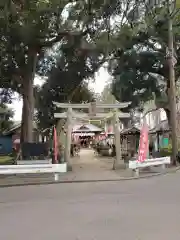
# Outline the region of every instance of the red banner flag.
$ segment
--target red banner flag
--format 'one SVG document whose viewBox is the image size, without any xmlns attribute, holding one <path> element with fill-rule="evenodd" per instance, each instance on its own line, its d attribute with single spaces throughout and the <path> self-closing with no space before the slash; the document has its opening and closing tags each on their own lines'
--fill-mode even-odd
<svg viewBox="0 0 180 240">
<path fill-rule="evenodd" d="M 55 126 L 54 128 L 53 140 L 54 146 L 54 160 L 57 165 L 58 162 L 58 149 L 57 136 L 57 132 Z"/>
<path fill-rule="evenodd" d="M 144 124 L 141 130 L 139 144 L 139 148 L 138 157 L 137 161 L 140 162 L 144 162 L 147 157 L 148 150 L 149 146 L 148 135 L 148 126 L 145 124 Z"/>
</svg>

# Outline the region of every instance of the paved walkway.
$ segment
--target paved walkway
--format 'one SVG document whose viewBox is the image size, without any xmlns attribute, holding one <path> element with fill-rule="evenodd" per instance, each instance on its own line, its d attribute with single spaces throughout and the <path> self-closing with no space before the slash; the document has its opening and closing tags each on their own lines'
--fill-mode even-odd
<svg viewBox="0 0 180 240">
<path fill-rule="evenodd" d="M 61 239 L 66 240 L 108 240 L 112 239 L 133 240 L 180 240 L 180 231 L 179 227 L 180 221 L 179 207 L 180 199 L 179 183 L 180 173 L 177 173 L 156 178 L 144 179 L 136 181 L 106 182 L 102 183 L 64 184 L 41 186 L 31 186 L 8 188 L 0 189 L 0 239 L 5 240 L 57 240 Z"/>
</svg>

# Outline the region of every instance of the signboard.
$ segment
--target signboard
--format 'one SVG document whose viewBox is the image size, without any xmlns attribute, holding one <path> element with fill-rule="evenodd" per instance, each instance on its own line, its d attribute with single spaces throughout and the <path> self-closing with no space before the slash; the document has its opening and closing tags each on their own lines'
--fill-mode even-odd
<svg viewBox="0 0 180 240">
<path fill-rule="evenodd" d="M 137 161 L 140 162 L 144 162 L 147 157 L 149 145 L 148 136 L 148 126 L 145 124 L 144 124 L 141 130 L 139 144 L 139 148 L 138 157 Z"/>
<path fill-rule="evenodd" d="M 164 148 L 167 147 L 168 147 L 169 143 L 169 139 L 167 138 L 163 138 L 162 140 L 162 144 Z"/>
<path fill-rule="evenodd" d="M 89 112 L 89 116 L 93 116 L 91 117 L 96 116 L 96 111 L 97 113 L 96 106 L 96 102 L 92 102 L 90 103 Z"/>
</svg>

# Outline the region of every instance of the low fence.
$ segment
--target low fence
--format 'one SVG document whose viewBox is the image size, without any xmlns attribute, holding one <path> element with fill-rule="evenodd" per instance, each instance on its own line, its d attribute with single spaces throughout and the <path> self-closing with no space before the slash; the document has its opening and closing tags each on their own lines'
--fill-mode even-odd
<svg viewBox="0 0 180 240">
<path fill-rule="evenodd" d="M 162 166 L 160 167 L 164 170 L 166 167 L 166 165 L 169 165 L 171 161 L 170 158 L 171 157 L 160 157 L 162 158 L 158 158 L 146 159 L 145 161 L 141 162 L 135 160 L 133 161 L 129 161 L 129 168 L 133 170 L 134 171 L 136 176 L 138 177 L 139 175 L 139 170 L 143 168 L 149 167 Z"/>
<path fill-rule="evenodd" d="M 26 174 L 37 174 L 46 173 L 50 173 L 54 174 L 54 181 L 58 181 L 60 173 L 66 173 L 67 171 L 67 164 L 65 163 L 61 163 L 63 164 L 31 164 L 25 165 L 27 164 L 17 165 L 4 165 L 0 166 L 0 175 L 7 175 Z"/>
</svg>

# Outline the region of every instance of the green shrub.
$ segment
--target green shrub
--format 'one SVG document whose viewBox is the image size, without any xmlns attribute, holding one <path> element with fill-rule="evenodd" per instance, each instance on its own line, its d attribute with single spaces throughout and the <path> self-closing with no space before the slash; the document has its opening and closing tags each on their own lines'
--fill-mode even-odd
<svg viewBox="0 0 180 240">
<path fill-rule="evenodd" d="M 13 158 L 12 157 L 7 155 L 8 156 L 0 156 L 0 165 L 12 165 L 13 163 Z"/>
<path fill-rule="evenodd" d="M 167 147 L 163 148 L 160 149 L 160 154 L 162 157 L 171 156 L 172 154 L 172 146 L 170 143 Z"/>
</svg>

